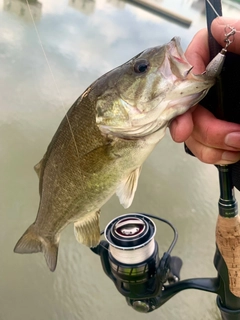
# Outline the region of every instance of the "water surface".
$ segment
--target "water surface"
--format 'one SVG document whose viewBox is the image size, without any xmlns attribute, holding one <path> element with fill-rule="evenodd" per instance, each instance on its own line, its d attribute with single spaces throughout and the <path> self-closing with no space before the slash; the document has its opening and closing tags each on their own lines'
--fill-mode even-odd
<svg viewBox="0 0 240 320">
<path fill-rule="evenodd" d="M 132 310 L 104 274 L 98 257 L 87 248 L 77 243 L 74 237 L 72 224 L 62 233 L 57 270 L 53 273 L 49 272 L 42 254 L 18 255 L 13 253 L 13 247 L 26 228 L 34 221 L 39 203 L 38 180 L 33 167 L 41 158 L 66 111 L 87 86 L 102 74 L 122 63 L 146 48 L 168 42 L 173 36 L 180 35 L 184 50 L 195 33 L 206 24 L 197 1 L 173 1 L 157 1 L 162 5 L 193 19 L 191 27 L 187 28 L 169 21 L 119 0 L 43 0 L 31 5 L 31 10 L 55 80 L 52 77 L 45 59 L 25 1 L 11 0 L 0 1 L 0 167 L 0 254 L 0 320 L 37 320 L 140 319 L 174 319 L 210 320 L 219 318 L 214 296 L 203 292 L 191 291 L 180 293 L 160 309 L 146 316 Z M 218 185 L 216 169 L 212 166 L 204 164 L 184 153 L 182 144 L 173 143 L 168 133 L 144 164 L 133 206 L 127 211 L 123 209 L 115 196 L 102 208 L 101 223 L 102 228 L 116 216 L 130 211 L 147 212 L 169 219 L 179 231 L 179 239 L 173 255 L 180 255 L 184 262 L 182 277 L 216 276 L 212 261 L 215 249 L 214 236 L 217 213 Z M 157 239 L 161 255 L 173 239 L 169 229 L 158 225 Z M 238 11 L 229 5 L 224 5 L 224 15 L 236 16 Z"/>
</svg>

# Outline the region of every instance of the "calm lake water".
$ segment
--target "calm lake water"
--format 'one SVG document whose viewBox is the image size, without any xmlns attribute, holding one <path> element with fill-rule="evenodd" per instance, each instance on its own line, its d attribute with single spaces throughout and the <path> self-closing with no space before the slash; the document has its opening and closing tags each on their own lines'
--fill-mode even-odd
<svg viewBox="0 0 240 320">
<path fill-rule="evenodd" d="M 0 178 L 0 320 L 47 320 L 158 319 L 178 320 L 183 319 L 202 320 L 219 319 L 214 295 L 197 291 L 186 291 L 177 295 L 161 308 L 146 316 L 136 312 L 129 307 L 102 270 L 99 257 L 75 240 L 72 224 L 62 234 L 57 269 L 53 274 L 47 268 L 42 254 L 18 255 L 13 253 L 13 248 L 20 236 L 35 219 L 39 201 L 38 180 L 33 167 L 42 157 L 51 139 L 66 111 L 87 86 L 102 74 L 122 63 L 146 48 L 167 42 L 174 36 L 180 36 L 184 50 L 195 33 L 205 26 L 205 16 L 201 13 L 203 1 L 177 0 L 157 1 L 161 5 L 192 19 L 191 27 L 187 28 L 166 20 L 120 0 L 42 0 L 31 5 L 31 11 L 36 22 L 37 29 L 55 78 L 55 83 L 43 55 L 27 6 L 24 1 L 0 0 Z M 217 172 L 214 166 L 203 164 L 184 153 L 182 144 L 173 143 L 168 133 L 144 165 L 134 202 L 129 211 L 123 209 L 115 196 L 102 208 L 101 223 L 102 228 L 116 216 L 129 212 L 147 212 L 169 219 L 179 231 L 179 240 L 172 254 L 181 256 L 184 262 L 181 278 L 216 276 L 212 262 L 215 249 L 214 237 L 217 214 L 218 188 Z M 161 254 L 167 249 L 172 239 L 172 232 L 166 227 L 159 226 L 156 238 Z M 226 3 L 223 7 L 224 16 L 237 16 L 239 10 Z"/>
</svg>

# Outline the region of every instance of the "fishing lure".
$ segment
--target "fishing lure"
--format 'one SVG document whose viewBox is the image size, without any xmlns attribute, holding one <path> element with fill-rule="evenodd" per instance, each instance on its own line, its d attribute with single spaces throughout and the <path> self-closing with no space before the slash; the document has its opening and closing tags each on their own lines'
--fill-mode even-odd
<svg viewBox="0 0 240 320">
<path fill-rule="evenodd" d="M 225 28 L 225 37 L 224 41 L 226 44 L 224 48 L 212 59 L 206 68 L 206 70 L 205 72 L 207 76 L 212 77 L 217 77 L 221 73 L 222 69 L 226 56 L 227 50 L 230 45 L 234 40 L 234 36 L 236 32 L 236 30 L 234 27 L 227 25 Z M 229 30 L 231 31 L 227 32 L 227 28 L 231 29 Z"/>
</svg>

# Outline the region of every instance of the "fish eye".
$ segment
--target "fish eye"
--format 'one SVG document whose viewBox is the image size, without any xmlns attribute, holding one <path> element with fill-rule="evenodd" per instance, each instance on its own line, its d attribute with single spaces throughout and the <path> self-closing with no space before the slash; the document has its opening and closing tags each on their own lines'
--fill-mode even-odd
<svg viewBox="0 0 240 320">
<path fill-rule="evenodd" d="M 137 73 L 143 73 L 147 71 L 149 66 L 149 62 L 145 60 L 140 60 L 136 62 L 134 66 L 134 71 Z"/>
</svg>

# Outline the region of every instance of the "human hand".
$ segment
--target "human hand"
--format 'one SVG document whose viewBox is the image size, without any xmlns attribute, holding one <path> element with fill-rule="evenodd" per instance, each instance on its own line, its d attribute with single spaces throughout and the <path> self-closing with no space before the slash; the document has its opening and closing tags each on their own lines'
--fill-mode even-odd
<svg viewBox="0 0 240 320">
<path fill-rule="evenodd" d="M 186 113 L 176 118 L 170 125 L 170 132 L 174 141 L 179 142 L 185 142 L 187 146 L 197 158 L 206 163 L 217 164 L 227 164 L 237 162 L 240 158 L 240 125 L 216 119 L 210 112 L 198 104 L 196 107 L 192 108 Z M 190 63 L 194 66 L 193 70 L 195 74 L 203 73 L 209 61 L 208 38 L 207 30 L 205 29 L 197 33 L 188 47 L 185 55 Z M 216 40 L 220 43 L 222 47 L 225 47 L 224 38 L 226 24 L 235 27 L 237 31 L 240 30 L 240 20 L 220 17 L 214 20 L 211 27 L 212 34 Z M 229 46 L 228 50 L 235 53 L 240 54 L 240 33 L 236 32 L 233 43 Z"/>
</svg>

